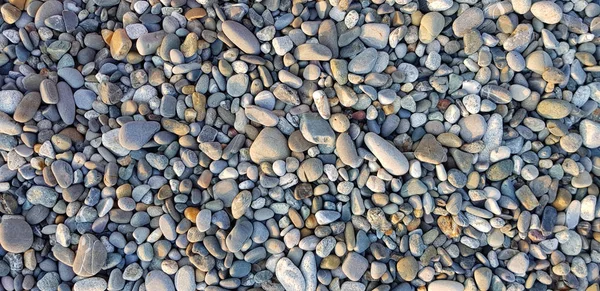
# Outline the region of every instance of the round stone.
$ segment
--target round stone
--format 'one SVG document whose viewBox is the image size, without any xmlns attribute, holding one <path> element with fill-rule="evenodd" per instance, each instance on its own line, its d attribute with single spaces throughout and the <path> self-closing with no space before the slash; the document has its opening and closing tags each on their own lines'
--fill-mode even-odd
<svg viewBox="0 0 600 291">
<path fill-rule="evenodd" d="M 26 221 L 24 217 L 19 215 L 4 215 L 0 224 L 0 245 L 5 250 L 12 253 L 23 253 L 31 247 L 33 243 L 33 234 L 31 226 Z"/>
</svg>

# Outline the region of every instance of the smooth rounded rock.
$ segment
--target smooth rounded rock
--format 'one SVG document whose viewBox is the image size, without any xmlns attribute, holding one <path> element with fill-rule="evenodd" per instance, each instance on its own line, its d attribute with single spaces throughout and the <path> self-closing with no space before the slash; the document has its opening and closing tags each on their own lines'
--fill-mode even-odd
<svg viewBox="0 0 600 291">
<path fill-rule="evenodd" d="M 0 224 L 0 245 L 5 250 L 12 253 L 22 253 L 29 249 L 32 245 L 34 236 L 30 225 L 25 220 L 23 216 L 15 215 L 4 215 Z"/>
</svg>

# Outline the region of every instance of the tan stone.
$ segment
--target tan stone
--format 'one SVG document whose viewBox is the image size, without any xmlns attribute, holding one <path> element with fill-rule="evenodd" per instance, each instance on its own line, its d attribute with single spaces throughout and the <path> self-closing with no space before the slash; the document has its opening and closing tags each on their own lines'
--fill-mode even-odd
<svg viewBox="0 0 600 291">
<path fill-rule="evenodd" d="M 116 60 L 121 60 L 125 59 L 128 53 L 132 46 L 132 42 L 127 35 L 126 31 L 123 29 L 117 29 L 113 34 L 110 41 L 110 48 L 111 56 Z"/>
<path fill-rule="evenodd" d="M 8 2 L 0 7 L 0 12 L 4 21 L 8 24 L 13 24 L 18 20 L 21 15 L 21 10 Z"/>
<path fill-rule="evenodd" d="M 188 21 L 190 20 L 199 19 L 205 17 L 207 14 L 205 9 L 201 8 L 192 8 L 185 13 L 185 16 Z"/>
<path fill-rule="evenodd" d="M 454 238 L 459 236 L 460 234 L 460 228 L 453 220 L 452 216 L 440 216 L 437 221 L 437 223 L 440 229 L 444 234 L 450 238 Z"/>
<path fill-rule="evenodd" d="M 8 2 L 13 5 L 17 8 L 21 10 L 24 10 L 27 5 L 30 1 L 26 0 L 9 0 Z"/>
</svg>

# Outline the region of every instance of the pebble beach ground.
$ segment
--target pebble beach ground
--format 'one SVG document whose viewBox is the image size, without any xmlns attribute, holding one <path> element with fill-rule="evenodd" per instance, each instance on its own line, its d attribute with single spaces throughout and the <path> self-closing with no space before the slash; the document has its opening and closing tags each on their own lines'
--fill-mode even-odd
<svg viewBox="0 0 600 291">
<path fill-rule="evenodd" d="M 326 0 L 322 1 L 286 0 L 240 1 L 188 0 L 2 0 L 0 12 L 0 291 L 103 291 L 284 290 L 297 291 L 445 291 L 600 290 L 600 75 L 600 6 L 597 1 L 575 0 Z"/>
</svg>

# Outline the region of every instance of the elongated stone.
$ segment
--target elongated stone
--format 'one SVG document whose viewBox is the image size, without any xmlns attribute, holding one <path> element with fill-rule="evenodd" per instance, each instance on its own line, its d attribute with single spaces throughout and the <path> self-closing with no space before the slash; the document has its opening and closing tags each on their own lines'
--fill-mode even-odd
<svg viewBox="0 0 600 291">
<path fill-rule="evenodd" d="M 364 136 L 364 142 L 371 152 L 376 156 L 378 160 L 385 169 L 390 173 L 394 175 L 403 175 L 408 172 L 408 161 L 404 155 L 393 145 L 375 133 L 369 132 Z"/>
</svg>

